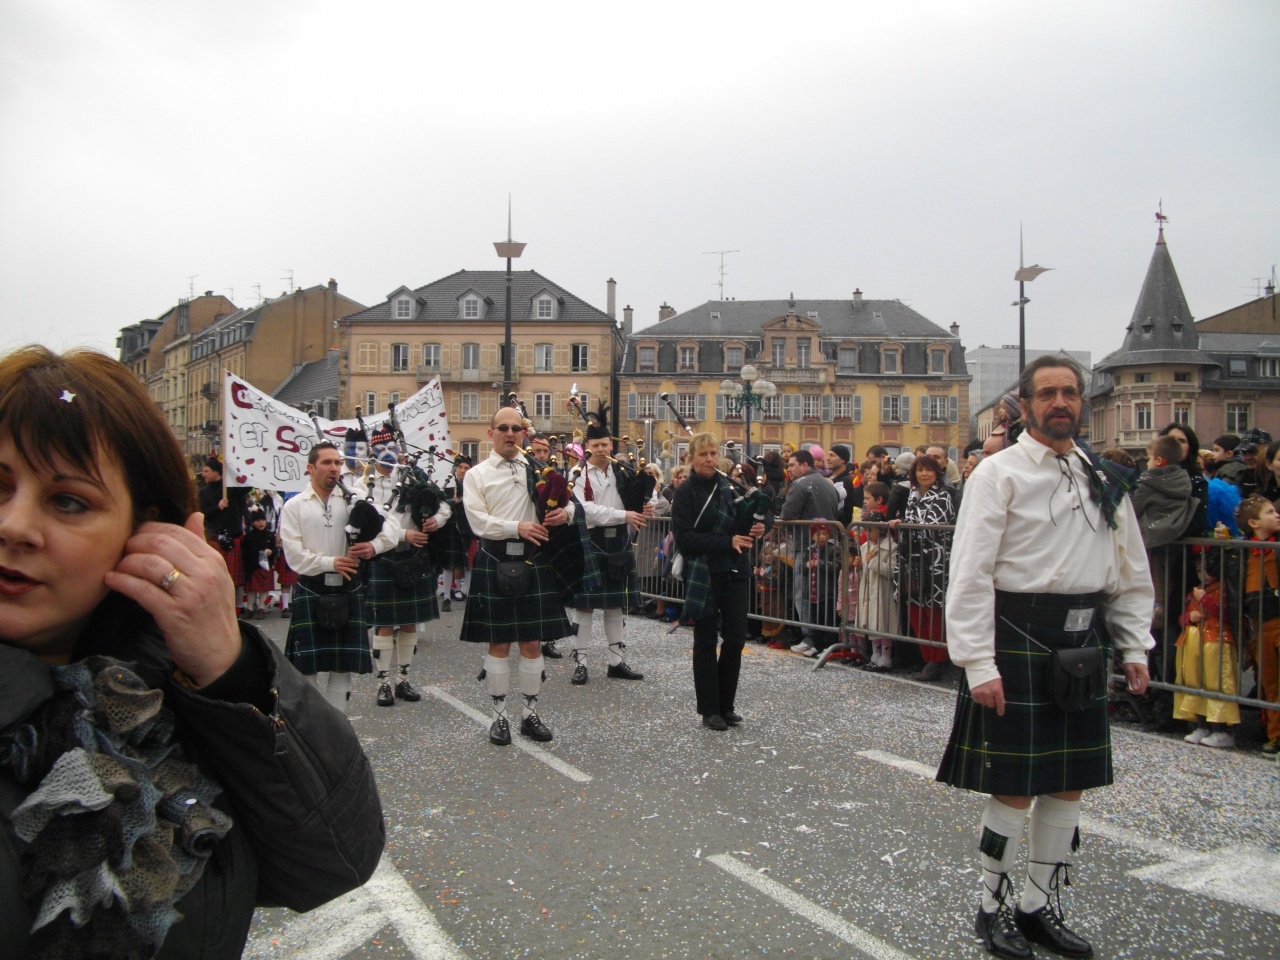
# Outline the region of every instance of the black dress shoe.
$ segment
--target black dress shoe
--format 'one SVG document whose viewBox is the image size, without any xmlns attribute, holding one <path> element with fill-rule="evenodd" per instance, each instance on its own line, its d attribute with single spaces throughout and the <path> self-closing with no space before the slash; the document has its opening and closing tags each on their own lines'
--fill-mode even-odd
<svg viewBox="0 0 1280 960">
<path fill-rule="evenodd" d="M 575 685 L 585 685 L 588 681 L 588 672 L 585 664 L 579 663 L 576 667 L 571 678 L 571 683 Z"/>
<path fill-rule="evenodd" d="M 625 661 L 615 665 L 609 665 L 607 669 L 607 676 L 611 678 L 629 680 L 643 680 L 644 674 L 634 670 L 627 665 Z"/>
<path fill-rule="evenodd" d="M 489 735 L 490 742 L 496 745 L 509 745 L 511 742 L 511 736 L 508 721 L 504 718 L 497 718 L 493 722 L 490 728 Z"/>
<path fill-rule="evenodd" d="M 395 701 L 390 683 L 385 681 L 381 681 L 378 687 L 376 702 L 378 706 L 385 707 L 393 706 Z"/>
<path fill-rule="evenodd" d="M 975 934 L 982 939 L 987 951 L 997 956 L 1011 960 L 1031 960 L 1033 953 L 1027 941 L 1012 918 L 1010 911 L 1005 906 L 989 913 L 979 909 L 975 925 Z"/>
<path fill-rule="evenodd" d="M 520 731 L 522 735 L 539 742 L 549 742 L 554 738 L 551 730 L 545 726 L 536 713 L 532 713 L 521 721 Z"/>
<path fill-rule="evenodd" d="M 416 702 L 421 700 L 421 696 L 411 685 L 407 677 L 402 677 L 396 684 L 394 688 L 394 693 L 396 698 L 410 702 Z"/>
<path fill-rule="evenodd" d="M 1027 940 L 1060 955 L 1073 958 L 1089 958 L 1093 956 L 1093 950 L 1088 942 L 1065 926 L 1062 916 L 1048 905 L 1028 914 L 1020 909 L 1015 911 L 1014 918 L 1017 927 Z"/>
<path fill-rule="evenodd" d="M 450 598 L 445 597 L 441 604 L 441 608 L 442 612 L 450 612 L 452 608 L 452 603 Z"/>
<path fill-rule="evenodd" d="M 555 641 L 547 641 L 542 644 L 541 649 L 544 657 L 552 659 L 563 659 L 563 654 L 557 649 Z"/>
<path fill-rule="evenodd" d="M 723 720 L 731 727 L 735 727 L 743 722 L 743 717 L 734 711 L 727 711 L 722 713 Z"/>
<path fill-rule="evenodd" d="M 730 725 L 718 714 L 706 714 L 702 720 L 702 726 L 715 731 L 727 731 Z"/>
</svg>

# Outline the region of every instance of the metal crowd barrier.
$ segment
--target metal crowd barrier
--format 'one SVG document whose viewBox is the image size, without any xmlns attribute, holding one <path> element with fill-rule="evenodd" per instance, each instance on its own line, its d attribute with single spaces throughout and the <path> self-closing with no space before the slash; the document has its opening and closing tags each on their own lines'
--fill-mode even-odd
<svg viewBox="0 0 1280 960">
<path fill-rule="evenodd" d="M 813 669 L 818 670 L 835 657 L 863 660 L 873 639 L 946 649 L 944 607 L 954 527 L 856 522 L 846 529 L 834 522 L 778 521 L 754 549 L 750 616 L 764 637 L 781 636 L 783 627 L 795 627 L 816 650 Z M 1280 574 L 1272 563 L 1263 564 L 1272 580 L 1264 590 L 1248 591 L 1249 574 L 1268 554 L 1276 562 L 1280 544 L 1232 539 L 1181 540 L 1148 552 L 1156 599 L 1151 632 L 1157 643 L 1150 655 L 1151 688 L 1166 696 L 1137 703 L 1118 685 L 1117 698 L 1131 700 L 1139 714 L 1148 707 L 1167 719 L 1175 707 L 1171 694 L 1273 710 L 1280 709 L 1280 607 Z M 684 584 L 669 574 L 674 552 L 670 517 L 656 517 L 638 535 L 634 546 L 641 593 L 677 613 L 684 596 Z M 1226 643 L 1192 643 L 1187 654 L 1188 603 L 1209 577 L 1210 601 L 1216 592 Z M 1265 595 L 1260 637 L 1257 616 L 1249 615 Z"/>
</svg>

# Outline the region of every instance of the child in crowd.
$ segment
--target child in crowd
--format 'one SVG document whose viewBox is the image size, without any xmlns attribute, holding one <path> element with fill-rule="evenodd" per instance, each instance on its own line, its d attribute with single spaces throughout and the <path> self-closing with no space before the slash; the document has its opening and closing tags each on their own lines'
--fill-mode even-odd
<svg viewBox="0 0 1280 960">
<path fill-rule="evenodd" d="M 845 642 L 851 643 L 854 649 L 843 657 L 857 665 L 863 665 L 868 661 L 868 639 L 855 633 L 858 594 L 861 577 L 861 569 L 860 528 L 850 528 L 847 547 L 849 553 L 846 589 L 839 592 L 836 601 L 836 611 L 837 621 L 844 620 L 848 631 Z M 849 616 L 845 617 L 845 594 L 849 597 Z"/>
<path fill-rule="evenodd" d="M 1237 659 L 1234 636 L 1222 616 L 1222 595 L 1219 580 L 1206 574 L 1203 588 L 1195 586 L 1189 595 L 1180 622 L 1184 628 L 1177 641 L 1176 684 L 1231 695 L 1237 694 Z M 1175 693 L 1173 699 L 1173 716 L 1177 719 L 1196 721 L 1196 727 L 1184 738 L 1186 742 L 1216 748 L 1229 748 L 1235 745 L 1234 734 L 1227 728 L 1240 723 L 1239 705 L 1235 702 L 1207 698 L 1194 694 Z"/>
<path fill-rule="evenodd" d="M 863 528 L 865 540 L 860 547 L 862 577 L 858 595 L 856 624 L 858 629 L 870 632 L 872 653 L 866 668 L 873 671 L 888 671 L 892 666 L 892 639 L 875 635 L 879 633 L 895 634 L 899 632 L 898 605 L 894 596 L 893 577 L 896 562 L 894 541 L 889 529 L 878 526 L 867 526 Z M 863 522 L 869 524 L 883 523 L 887 517 L 882 508 L 864 510 Z M 872 483 L 867 490 L 867 496 L 871 496 L 871 488 L 884 484 Z"/>
<path fill-rule="evenodd" d="M 243 566 L 246 598 L 245 619 L 266 617 L 267 613 L 265 600 L 274 586 L 273 559 L 275 555 L 275 534 L 267 528 L 267 518 L 264 510 L 257 505 L 248 511 L 249 527 L 241 542 L 241 558 Z"/>
<path fill-rule="evenodd" d="M 835 606 L 839 585 L 841 559 L 838 548 L 831 540 L 831 533 L 828 521 L 819 517 L 811 523 L 808 556 L 804 564 L 808 601 L 813 626 L 805 625 L 801 630 L 803 640 L 790 649 L 807 657 L 815 657 L 834 642 L 835 634 L 818 627 L 832 627 L 836 625 Z"/>
<path fill-rule="evenodd" d="M 1177 540 L 1189 525 L 1199 505 L 1199 500 L 1192 496 L 1191 477 L 1181 465 L 1181 448 L 1175 436 L 1167 435 L 1156 439 L 1148 449 L 1149 467 L 1140 477 L 1132 496 L 1132 501 L 1144 544 L 1149 551 Z"/>
</svg>

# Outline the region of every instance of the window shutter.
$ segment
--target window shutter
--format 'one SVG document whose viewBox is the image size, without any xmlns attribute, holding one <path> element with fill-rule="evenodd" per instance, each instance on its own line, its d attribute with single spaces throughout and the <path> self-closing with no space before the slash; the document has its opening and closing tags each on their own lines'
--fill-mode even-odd
<svg viewBox="0 0 1280 960">
<path fill-rule="evenodd" d="M 833 404 L 833 397 L 829 394 L 824 394 L 821 401 L 822 417 L 823 422 L 831 422 L 832 418 Z"/>
<path fill-rule="evenodd" d="M 498 350 L 496 344 L 482 344 L 480 347 L 480 367 L 483 369 L 495 369 L 499 366 L 498 359 Z"/>
<path fill-rule="evenodd" d="M 380 349 L 380 354 L 381 358 L 380 367 L 381 372 L 390 372 L 390 352 L 391 348 L 389 343 L 382 343 Z"/>
<path fill-rule="evenodd" d="M 881 421 L 887 423 L 893 421 L 892 397 L 889 395 L 882 395 L 881 400 L 882 404 Z"/>
<path fill-rule="evenodd" d="M 534 364 L 534 348 L 532 344 L 520 344 L 517 345 L 515 354 L 518 366 L 522 372 L 527 373 L 533 372 Z"/>
<path fill-rule="evenodd" d="M 661 398 L 660 392 L 654 394 L 654 417 L 655 421 L 666 421 L 670 419 L 670 413 L 665 402 Z"/>
<path fill-rule="evenodd" d="M 719 422 L 725 421 L 725 397 L 717 392 L 715 399 L 715 406 L 714 419 Z"/>
<path fill-rule="evenodd" d="M 409 349 L 410 355 L 409 359 L 410 369 L 412 371 L 422 364 L 422 349 L 421 345 L 417 343 L 412 343 Z"/>
<path fill-rule="evenodd" d="M 587 346 L 588 356 L 588 373 L 595 374 L 598 370 L 598 356 L 600 352 L 596 344 L 590 344 Z"/>
<path fill-rule="evenodd" d="M 959 397 L 954 395 L 948 398 L 949 416 L 949 421 L 952 423 L 958 423 L 958 417 Z"/>
<path fill-rule="evenodd" d="M 566 343 L 555 343 L 553 352 L 554 356 L 553 373 L 569 372 L 570 364 L 570 346 Z"/>
<path fill-rule="evenodd" d="M 904 394 L 900 399 L 901 412 L 900 419 L 903 424 L 910 423 L 911 398 Z M 923 412 L 923 403 L 922 410 Z"/>
<path fill-rule="evenodd" d="M 862 422 L 862 398 L 859 394 L 851 397 L 851 415 L 852 422 L 857 423 Z"/>
<path fill-rule="evenodd" d="M 490 391 L 486 391 L 479 394 L 479 398 L 478 409 L 481 420 L 486 421 L 490 420 L 496 412 L 497 406 L 497 398 Z"/>
<path fill-rule="evenodd" d="M 638 418 L 638 398 L 636 393 L 627 393 L 627 417 L 628 421 L 636 421 Z"/>
<path fill-rule="evenodd" d="M 698 392 L 696 402 L 696 418 L 700 423 L 706 421 L 706 395 Z"/>
</svg>

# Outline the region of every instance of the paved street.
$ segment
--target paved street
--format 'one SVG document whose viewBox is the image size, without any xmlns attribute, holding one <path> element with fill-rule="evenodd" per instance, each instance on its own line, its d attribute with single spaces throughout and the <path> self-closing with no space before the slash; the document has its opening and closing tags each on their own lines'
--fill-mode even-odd
<svg viewBox="0 0 1280 960">
<path fill-rule="evenodd" d="M 987 956 L 971 933 L 979 888 L 975 833 L 983 798 L 930 782 L 949 726 L 954 695 L 942 689 L 832 664 L 814 674 L 811 662 L 788 652 L 748 646 L 738 703 L 746 723 L 724 734 L 703 730 L 693 709 L 689 632 L 639 618 L 628 620 L 629 661 L 647 674 L 641 683 L 607 680 L 599 614 L 590 684 L 571 687 L 569 660 L 551 661 L 540 713 L 557 736 L 548 749 L 520 739 L 505 749 L 487 743 L 488 699 L 477 681 L 482 650 L 456 640 L 460 609 L 430 627 L 413 675 L 424 701 L 377 709 L 372 676 L 358 679 L 350 714 L 376 769 L 388 825 L 388 847 L 377 875 L 365 888 L 306 916 L 267 909 L 256 920 L 245 957 L 255 958 L 599 958 L 975 958 Z M 1118 726 L 1115 732 L 1117 785 L 1087 796 L 1074 885 L 1065 893 L 1069 919 L 1103 957 L 1271 958 L 1280 953 L 1280 775 L 1255 752 L 1220 752 Z M 282 643 L 287 620 L 259 621 Z"/>
</svg>

